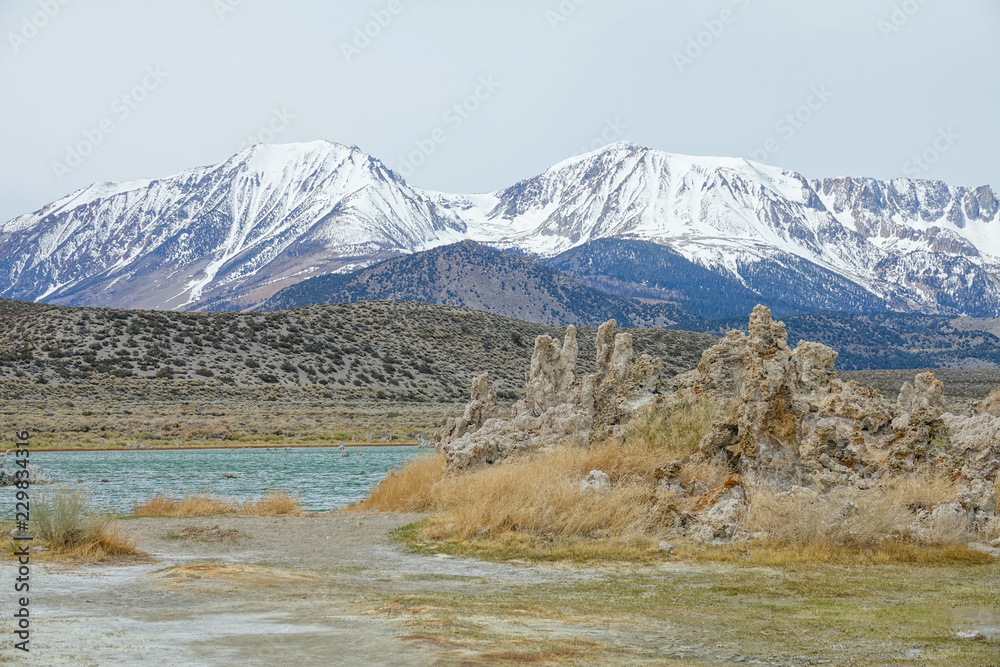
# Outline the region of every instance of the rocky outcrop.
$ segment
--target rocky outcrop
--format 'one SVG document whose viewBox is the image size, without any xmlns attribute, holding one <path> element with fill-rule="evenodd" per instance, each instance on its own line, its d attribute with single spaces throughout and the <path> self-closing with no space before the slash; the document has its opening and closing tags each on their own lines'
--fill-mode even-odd
<svg viewBox="0 0 1000 667">
<path fill-rule="evenodd" d="M 862 471 L 866 449 L 886 434 L 893 414 L 891 407 L 876 391 L 838 379 L 835 367 L 837 352 L 822 344 L 802 341 L 794 350 L 789 348 L 784 324 L 772 320 L 769 309 L 758 305 L 750 318 L 749 335 L 731 331 L 721 343 L 705 351 L 686 392 L 736 404 L 729 418 L 714 424 L 699 446 L 703 457 L 724 456 L 741 473 L 755 475 L 782 489 L 801 484 L 826 486 L 846 481 Z"/>
<path fill-rule="evenodd" d="M 562 344 L 547 335 L 537 337 L 526 381 L 524 397 L 514 405 L 508 417 L 502 418 L 487 375 L 479 376 L 473 385 L 472 398 L 462 417 L 445 421 L 437 448 L 446 454 L 448 466 L 457 469 L 496 461 L 519 452 L 541 450 L 558 444 L 587 445 L 595 435 L 595 429 L 603 436 L 621 433 L 625 424 L 640 406 L 651 400 L 660 375 L 661 364 L 647 355 L 633 359 L 632 336 L 627 333 L 615 333 L 616 323 L 612 320 L 599 326 L 597 337 L 597 371 L 594 375 L 580 376 L 577 372 L 578 347 L 575 326 L 568 327 Z"/>
<path fill-rule="evenodd" d="M 680 522 L 689 536 L 708 542 L 733 539 L 749 502 L 744 479 L 782 499 L 810 498 L 811 506 L 845 514 L 858 510 L 849 493 L 874 487 L 894 475 L 929 469 L 957 482 L 958 491 L 953 499 L 913 509 L 915 534 L 945 534 L 957 520 L 969 529 L 999 523 L 995 485 L 1000 469 L 1000 419 L 995 400 L 981 402 L 975 411 L 958 416 L 949 412 L 943 385 L 930 373 L 921 373 L 904 385 L 894 405 L 873 389 L 839 379 L 836 369 L 837 351 L 819 343 L 804 341 L 790 349 L 784 324 L 774 321 L 768 308 L 757 306 L 751 316 L 747 334 L 733 331 L 704 353 L 696 369 L 663 381 L 660 360 L 633 354 L 631 334 L 615 332 L 614 320 L 599 327 L 597 338 L 597 373 L 583 377 L 577 373 L 578 348 L 575 329 L 569 326 L 562 344 L 548 336 L 537 337 L 523 397 L 506 417 L 501 416 L 487 375 L 476 378 L 470 404 L 461 418 L 447 421 L 438 445 L 453 470 L 494 462 L 523 451 L 536 451 L 558 445 L 585 446 L 594 440 L 622 435 L 627 422 L 649 402 L 668 407 L 710 402 L 720 407 L 691 460 L 666 461 L 656 472 L 660 493 L 691 500 L 696 510 Z M 682 482 L 681 473 L 687 463 L 701 460 L 726 466 L 730 475 L 723 487 L 712 489 L 697 480 Z M 581 483 L 581 491 L 605 493 L 613 487 L 608 475 L 593 470 Z"/>
<path fill-rule="evenodd" d="M 581 482 L 580 489 L 582 493 L 586 493 L 590 492 L 597 493 L 607 493 L 611 491 L 611 484 L 609 474 L 599 470 L 591 470 L 588 474 Z"/>
<path fill-rule="evenodd" d="M 988 413 L 961 416 L 947 413 L 942 416 L 941 421 L 948 434 L 948 455 L 951 460 L 962 463 L 961 474 L 967 478 L 995 479 L 1000 473 L 1000 418 Z"/>
<path fill-rule="evenodd" d="M 48 484 L 53 482 L 50 476 L 44 473 L 40 466 L 33 464 L 28 464 L 22 469 L 20 465 L 10 463 L 8 459 L 9 450 L 0 462 L 0 486 L 12 486 L 18 483 L 18 472 L 23 473 L 19 476 L 30 484 Z"/>
<path fill-rule="evenodd" d="M 746 462 L 768 477 L 781 477 L 783 481 L 796 482 L 802 419 L 808 411 L 808 404 L 796 399 L 795 392 L 798 379 L 794 353 L 787 345 L 787 334 L 783 323 L 772 321 L 769 309 L 758 306 L 751 315 L 744 360 L 745 367 L 740 379 L 737 401 L 738 451 Z"/>
<path fill-rule="evenodd" d="M 444 426 L 444 437 L 449 440 L 457 439 L 468 433 L 472 433 L 480 429 L 486 421 L 499 415 L 499 406 L 496 394 L 488 373 L 483 373 L 474 380 L 471 391 L 471 400 L 467 405 L 461 417 L 449 417 Z"/>
<path fill-rule="evenodd" d="M 977 404 L 977 409 L 980 413 L 989 414 L 1000 417 L 1000 387 L 992 391 L 985 399 Z"/>
<path fill-rule="evenodd" d="M 867 489 L 887 475 L 923 469 L 938 470 L 948 476 L 959 475 L 960 490 L 954 501 L 973 526 L 995 520 L 997 495 L 991 490 L 1000 470 L 1000 418 L 989 412 L 960 416 L 949 413 L 943 385 L 930 373 L 920 374 L 904 385 L 894 406 L 873 389 L 838 379 L 835 367 L 837 352 L 822 344 L 802 341 L 794 350 L 789 348 L 783 324 L 772 321 L 769 310 L 759 305 L 751 316 L 748 335 L 731 331 L 719 344 L 705 351 L 696 371 L 675 382 L 677 394 L 733 402 L 736 408 L 714 424 L 701 442 L 699 456 L 725 462 L 739 474 L 780 492 L 803 488 L 814 494 L 845 488 Z M 701 537 L 707 538 L 708 524 L 715 539 L 726 533 L 704 516 L 698 524 Z M 944 509 L 939 517 L 951 516 Z M 985 401 L 979 409 L 993 405 Z"/>
</svg>

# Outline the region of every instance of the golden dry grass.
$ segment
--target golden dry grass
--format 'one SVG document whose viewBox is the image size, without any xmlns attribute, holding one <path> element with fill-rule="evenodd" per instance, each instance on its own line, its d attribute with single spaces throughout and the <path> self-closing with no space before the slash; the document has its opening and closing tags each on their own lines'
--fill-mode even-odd
<svg viewBox="0 0 1000 667">
<path fill-rule="evenodd" d="M 452 478 L 451 483 L 443 485 L 438 508 L 441 513 L 427 530 L 428 537 L 468 539 L 480 534 L 502 534 L 512 531 L 544 536 L 617 538 L 643 535 L 655 522 L 655 498 L 650 484 L 630 478 L 619 479 L 606 494 L 580 491 L 580 481 L 587 473 L 581 471 L 579 452 L 566 448 L 533 457 L 532 465 L 507 465 L 493 466 Z"/>
<path fill-rule="evenodd" d="M 979 404 L 979 409 L 985 412 L 995 415 L 1000 415 L 1000 387 L 995 387 Z"/>
<path fill-rule="evenodd" d="M 647 543 L 653 534 L 664 532 L 673 522 L 677 510 L 686 500 L 659 488 L 655 472 L 665 461 L 664 449 L 632 437 L 625 442 L 609 442 L 585 448 L 561 447 L 461 473 L 445 473 L 443 455 L 424 457 L 388 477 L 373 490 L 369 498 L 351 508 L 365 510 L 429 512 L 436 514 L 422 532 L 431 539 L 465 539 L 487 536 L 505 540 L 515 533 L 545 540 L 608 539 L 624 544 Z M 581 492 L 580 482 L 592 470 L 601 470 L 609 475 L 612 485 L 609 493 Z M 710 464 L 700 464 L 687 471 L 711 487 L 722 485 L 729 473 Z"/>
<path fill-rule="evenodd" d="M 134 503 L 133 514 L 137 516 L 184 517 L 229 516 L 257 517 L 272 516 L 298 516 L 302 514 L 303 509 L 298 499 L 283 491 L 268 492 L 261 500 L 240 502 L 229 499 L 214 497 L 207 493 L 189 494 L 180 499 L 160 494 L 140 503 Z"/>
<path fill-rule="evenodd" d="M 960 485 L 953 477 L 931 471 L 923 471 L 890 477 L 866 491 L 850 487 L 839 488 L 818 496 L 805 491 L 790 494 L 777 492 L 766 484 L 752 483 L 748 485 L 749 506 L 744 521 L 744 527 L 775 545 L 805 549 L 834 550 L 851 549 L 875 552 L 883 549 L 896 554 L 908 544 L 918 549 L 928 546 L 945 547 L 968 544 L 974 535 L 967 521 L 959 517 L 952 521 L 940 519 L 920 532 L 914 530 L 915 509 L 928 509 L 940 502 L 954 499 Z"/>
<path fill-rule="evenodd" d="M 426 512 L 434 509 L 436 488 L 444 479 L 445 456 L 441 454 L 419 456 L 399 471 L 392 471 L 373 489 L 368 498 L 351 506 L 351 509 L 396 512 Z"/>
<path fill-rule="evenodd" d="M 138 549 L 136 538 L 128 533 L 119 525 L 110 520 L 76 544 L 53 550 L 53 556 L 90 561 L 99 561 L 145 556 L 145 552 Z"/>
<path fill-rule="evenodd" d="M 950 476 L 914 473 L 892 477 L 870 490 L 840 489 L 818 496 L 808 492 L 785 495 L 766 485 L 736 478 L 725 466 L 689 457 L 722 408 L 707 403 L 649 410 L 630 424 L 624 440 L 599 443 L 586 448 L 558 447 L 466 471 L 447 473 L 443 454 L 422 457 L 389 476 L 352 509 L 430 513 L 432 517 L 401 537 L 415 544 L 434 544 L 433 548 L 488 557 L 588 560 L 610 558 L 641 560 L 654 557 L 660 538 L 682 546 L 675 525 L 714 501 L 730 484 L 743 483 L 750 499 L 741 527 L 755 539 L 731 547 L 677 546 L 677 553 L 692 559 L 776 564 L 812 561 L 861 564 L 888 563 L 981 562 L 984 557 L 966 546 L 972 536 L 967 525 L 941 523 L 921 531 L 913 530 L 914 510 L 954 498 L 959 484 Z M 684 461 L 677 478 L 686 486 L 703 485 L 709 492 L 691 496 L 669 490 L 660 485 L 656 470 L 669 460 Z M 609 474 L 612 489 L 607 493 L 581 492 L 580 481 L 593 469 Z"/>
<path fill-rule="evenodd" d="M 954 498 L 960 487 L 959 481 L 953 476 L 942 472 L 926 471 L 898 475 L 891 477 L 878 488 L 891 495 L 894 500 L 901 504 L 908 504 L 919 503 L 931 505 Z"/>
<path fill-rule="evenodd" d="M 730 408 L 715 402 L 702 398 L 693 402 L 683 402 L 672 407 L 656 406 L 642 411 L 627 427 L 626 441 L 640 442 L 649 448 L 660 450 L 667 456 L 680 460 L 697 452 L 700 441 L 710 428 L 712 424 Z"/>
<path fill-rule="evenodd" d="M 51 557 L 98 561 L 144 555 L 138 548 L 135 538 L 124 531 L 111 515 L 96 511 L 90 505 L 89 498 L 84 492 L 65 489 L 58 489 L 52 492 L 37 492 L 32 499 L 32 528 L 50 551 Z"/>
<path fill-rule="evenodd" d="M 997 495 L 997 500 L 995 510 L 996 514 L 1000 517 L 1000 473 L 994 480 L 994 486 L 993 484 L 994 491 Z"/>
<path fill-rule="evenodd" d="M 749 502 L 744 524 L 747 529 L 773 544 L 801 549 L 808 547 L 873 549 L 904 538 L 911 518 L 905 508 L 886 495 L 879 493 L 862 494 L 854 490 L 836 490 L 821 496 L 813 496 L 807 493 L 783 494 L 764 484 L 754 484 L 749 489 Z"/>
<path fill-rule="evenodd" d="M 610 441 L 585 448 L 559 447 L 460 473 L 444 472 L 445 458 L 440 454 L 420 458 L 382 481 L 367 498 L 352 509 L 391 511 L 431 512 L 436 516 L 421 530 L 426 538 L 463 540 L 487 536 L 504 542 L 517 535 L 550 542 L 554 540 L 607 539 L 616 543 L 647 546 L 650 536 L 663 533 L 672 525 L 678 509 L 689 509 L 690 500 L 658 487 L 657 471 L 666 461 L 685 457 L 697 449 L 697 444 L 721 410 L 709 402 L 679 405 L 668 411 L 662 407 L 646 411 L 630 425 L 623 441 Z M 707 463 L 687 465 L 681 475 L 688 481 L 701 481 L 711 489 L 720 486 L 729 475 L 723 468 Z M 579 484 L 591 470 L 601 470 L 610 476 L 611 489 L 608 493 L 582 492 Z"/>
</svg>

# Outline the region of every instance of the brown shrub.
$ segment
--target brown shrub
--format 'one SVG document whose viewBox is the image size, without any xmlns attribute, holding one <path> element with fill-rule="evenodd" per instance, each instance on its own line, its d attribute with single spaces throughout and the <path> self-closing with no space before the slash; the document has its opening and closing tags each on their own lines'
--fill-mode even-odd
<svg viewBox="0 0 1000 667">
<path fill-rule="evenodd" d="M 65 489 L 59 489 L 51 493 L 45 492 L 36 493 L 32 500 L 32 527 L 55 556 L 77 558 L 94 561 L 104 560 L 110 558 L 143 555 L 138 549 L 134 537 L 126 534 L 112 516 L 95 511 L 90 507 L 88 496 L 82 492 Z"/>
<path fill-rule="evenodd" d="M 844 547 L 868 549 L 882 546 L 888 542 L 896 541 L 907 534 L 911 517 L 904 506 L 883 494 L 859 492 L 855 489 L 838 489 L 822 495 L 815 495 L 805 491 L 791 494 L 781 493 L 766 484 L 755 483 L 748 485 L 749 505 L 744 519 L 747 530 L 762 535 L 766 541 L 779 545 L 801 548 L 812 547 Z"/>
<path fill-rule="evenodd" d="M 952 477 L 929 471 L 924 471 L 890 477 L 877 486 L 864 490 L 851 487 L 837 488 L 820 496 L 804 490 L 798 493 L 780 493 L 766 484 L 752 483 L 748 485 L 749 506 L 744 521 L 748 531 L 762 534 L 766 540 L 776 545 L 833 550 L 841 548 L 869 550 L 889 548 L 889 544 L 900 543 L 942 546 L 967 544 L 972 536 L 968 522 L 960 518 L 950 522 L 944 517 L 920 534 L 914 532 L 915 507 L 931 508 L 939 502 L 954 499 L 959 485 Z"/>
<path fill-rule="evenodd" d="M 243 516 L 298 516 L 302 514 L 303 508 L 299 500 L 283 491 L 268 492 L 263 498 L 255 502 L 249 501 L 239 506 L 239 513 Z"/>
<path fill-rule="evenodd" d="M 1000 387 L 996 387 L 978 404 L 978 408 L 983 412 L 991 414 L 995 416 L 1000 416 Z"/>
<path fill-rule="evenodd" d="M 997 501 L 995 504 L 995 512 L 997 516 L 1000 516 L 1000 473 L 995 477 L 993 487 L 995 492 L 997 496 Z"/>
<path fill-rule="evenodd" d="M 444 473 L 442 455 L 422 458 L 384 480 L 356 509 L 395 511 L 425 511 L 437 513 L 424 530 L 427 537 L 463 539 L 488 535 L 495 537 L 515 533 L 561 539 L 606 538 L 629 541 L 661 532 L 673 521 L 674 495 L 657 488 L 656 470 L 666 461 L 663 450 L 633 437 L 627 441 L 596 444 L 588 448 L 559 447 L 460 473 Z M 582 492 L 579 483 L 592 470 L 601 470 L 609 475 L 612 485 L 608 493 Z M 706 463 L 702 468 L 714 478 L 726 477 Z"/>
</svg>

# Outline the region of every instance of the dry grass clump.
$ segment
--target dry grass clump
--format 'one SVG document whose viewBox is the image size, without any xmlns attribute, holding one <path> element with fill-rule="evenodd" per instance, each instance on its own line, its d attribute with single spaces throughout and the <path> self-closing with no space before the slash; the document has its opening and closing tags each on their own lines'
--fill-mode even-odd
<svg viewBox="0 0 1000 667">
<path fill-rule="evenodd" d="M 691 402 L 686 401 L 674 406 L 658 406 L 642 411 L 627 427 L 626 440 L 643 443 L 649 448 L 659 450 L 676 459 L 680 459 L 697 453 L 700 441 L 718 419 L 730 408 L 706 398 Z"/>
<path fill-rule="evenodd" d="M 351 506 L 351 509 L 396 512 L 428 512 L 434 509 L 439 485 L 444 481 L 445 455 L 439 454 L 421 456 L 415 459 L 399 471 L 391 471 L 371 492 L 368 498 Z"/>
<path fill-rule="evenodd" d="M 874 487 L 864 490 L 848 487 L 833 490 L 821 496 L 804 489 L 793 492 L 779 492 L 767 484 L 756 482 L 748 485 L 749 506 L 744 521 L 744 528 L 773 544 L 801 549 L 826 550 L 848 549 L 871 551 L 900 549 L 906 544 L 918 547 L 935 546 L 940 547 L 966 545 L 975 536 L 964 516 L 943 514 L 920 531 L 913 528 L 917 510 L 930 511 L 938 502 L 953 500 L 958 490 L 958 481 L 948 476 L 927 471 L 891 477 Z"/>
<path fill-rule="evenodd" d="M 996 416 L 1000 416 L 1000 387 L 996 387 L 978 404 L 978 408 L 983 412 L 995 415 Z"/>
<path fill-rule="evenodd" d="M 284 491 L 275 491 L 266 493 L 260 500 L 255 502 L 249 501 L 241 505 L 239 510 L 241 515 L 250 517 L 297 516 L 303 514 L 303 507 L 298 499 Z"/>
<path fill-rule="evenodd" d="M 747 529 L 771 543 L 798 548 L 813 547 L 850 547 L 864 549 L 878 547 L 903 537 L 912 518 L 903 506 L 887 495 L 878 493 L 860 493 L 855 490 L 835 490 L 819 497 L 805 490 L 801 493 L 782 493 L 764 484 L 752 484 L 749 490 L 749 504 L 744 521 Z"/>
<path fill-rule="evenodd" d="M 179 499 L 160 494 L 140 503 L 134 503 L 133 512 L 135 516 L 184 517 L 227 516 L 255 517 L 274 516 L 298 516 L 302 514 L 303 509 L 298 499 L 283 491 L 273 491 L 256 501 L 246 501 L 242 503 L 229 499 L 214 497 L 205 492 L 187 495 Z"/>
<path fill-rule="evenodd" d="M 890 477 L 877 488 L 887 493 L 898 503 L 905 505 L 913 505 L 920 504 L 931 506 L 939 502 L 953 500 L 960 487 L 959 481 L 952 475 L 928 470 Z"/>
<path fill-rule="evenodd" d="M 658 511 L 653 472 L 662 460 L 647 450 L 645 458 L 637 451 L 622 452 L 617 445 L 599 445 L 588 449 L 562 447 L 504 464 L 485 467 L 468 473 L 452 476 L 440 487 L 437 508 L 440 514 L 427 528 L 427 537 L 467 539 L 480 535 L 499 535 L 516 531 L 538 536 L 564 537 L 632 538 L 646 535 L 664 516 Z M 604 470 L 612 479 L 611 489 L 608 493 L 581 492 L 580 482 L 590 470 Z"/>
<path fill-rule="evenodd" d="M 187 517 L 229 515 L 235 514 L 237 505 L 235 501 L 218 498 L 214 498 L 207 494 L 187 495 L 180 500 L 163 494 L 159 494 L 141 503 L 135 503 L 133 507 L 133 515 L 138 516 L 152 516 Z"/>
<path fill-rule="evenodd" d="M 458 473 L 445 472 L 443 454 L 422 458 L 388 477 L 373 490 L 370 497 L 351 509 L 431 512 L 436 514 L 421 530 L 426 538 L 463 540 L 487 537 L 508 542 L 517 535 L 548 542 L 608 539 L 624 545 L 648 540 L 670 527 L 682 502 L 673 494 L 658 488 L 657 470 L 665 461 L 664 449 L 634 437 L 622 442 L 607 442 L 587 448 L 561 447 Z M 606 493 L 581 491 L 580 482 L 592 470 L 602 470 L 611 478 L 611 490 Z M 725 470 L 706 463 L 688 472 L 701 475 L 706 486 L 719 486 L 729 476 Z"/>
<path fill-rule="evenodd" d="M 32 500 L 31 527 L 55 556 L 77 558 L 94 561 L 141 555 L 134 538 L 124 533 L 112 516 L 98 512 L 90 507 L 88 496 L 82 492 L 65 489 L 58 489 L 53 492 L 37 492 Z"/>
<path fill-rule="evenodd" d="M 562 447 L 519 457 L 469 471 L 449 473 L 444 470 L 445 459 L 442 454 L 419 458 L 398 472 L 390 473 L 371 493 L 369 497 L 351 508 L 366 510 L 428 512 L 437 514 L 423 529 L 426 537 L 454 539 L 521 534 L 546 539 L 604 538 L 627 542 L 663 532 L 691 501 L 659 488 L 657 470 L 669 460 L 683 458 L 697 449 L 697 444 L 721 410 L 719 406 L 705 400 L 696 404 L 684 404 L 668 410 L 662 407 L 646 411 L 630 425 L 624 440 L 596 444 L 588 448 Z M 720 486 L 729 475 L 723 468 L 706 462 L 686 465 L 680 475 L 684 482 L 700 481 L 711 489 Z M 607 493 L 581 492 L 580 483 L 592 469 L 609 474 L 612 489 Z"/>
<path fill-rule="evenodd" d="M 993 484 L 994 491 L 997 495 L 997 501 L 995 507 L 995 511 L 998 516 L 1000 516 L 1000 473 L 994 480 L 994 486 Z"/>
</svg>

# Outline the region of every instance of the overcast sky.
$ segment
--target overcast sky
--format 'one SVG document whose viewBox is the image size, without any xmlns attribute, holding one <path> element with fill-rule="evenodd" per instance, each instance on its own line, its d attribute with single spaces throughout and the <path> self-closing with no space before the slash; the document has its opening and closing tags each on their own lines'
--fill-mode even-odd
<svg viewBox="0 0 1000 667">
<path fill-rule="evenodd" d="M 3 0 L 0 4 L 0 92 L 0 220 L 9 219 L 95 181 L 161 177 L 195 166 L 223 161 L 249 141 L 297 142 L 321 138 L 361 147 L 418 186 L 452 192 L 492 191 L 538 173 L 562 159 L 609 141 L 625 140 L 669 152 L 754 158 L 814 177 L 853 175 L 886 178 L 917 175 L 961 185 L 1000 185 L 1000 3 L 996 0 L 662 0 L 358 0 Z"/>
</svg>

